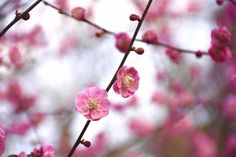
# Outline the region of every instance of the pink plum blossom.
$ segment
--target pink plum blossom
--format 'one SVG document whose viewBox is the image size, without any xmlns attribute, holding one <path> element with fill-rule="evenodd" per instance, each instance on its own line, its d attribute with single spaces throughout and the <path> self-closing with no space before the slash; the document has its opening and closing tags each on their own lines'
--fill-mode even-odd
<svg viewBox="0 0 236 157">
<path fill-rule="evenodd" d="M 226 27 L 224 25 L 223 27 L 217 28 L 212 30 L 211 35 L 211 45 L 217 47 L 221 48 L 226 47 L 229 45 L 230 39 L 231 34 L 230 33 Z"/>
<path fill-rule="evenodd" d="M 42 145 L 41 145 L 39 149 L 37 148 L 36 147 L 33 151 L 33 153 L 35 156 L 46 157 L 55 157 L 54 152 L 55 154 L 55 150 L 53 146 L 52 145 L 44 144 Z"/>
<path fill-rule="evenodd" d="M 119 33 L 115 35 L 115 40 L 116 38 L 115 44 L 116 48 L 121 52 L 126 53 L 128 50 L 131 40 L 131 39 L 127 33 L 121 32 L 123 33 Z"/>
<path fill-rule="evenodd" d="M 76 108 L 76 110 L 86 117 L 87 119 L 92 120 L 98 120 L 107 115 L 108 115 L 111 102 L 107 99 L 107 93 L 105 90 L 95 86 L 93 87 L 89 87 L 85 88 L 82 92 L 77 93 L 75 102 Z"/>
<path fill-rule="evenodd" d="M 142 40 L 147 43 L 150 44 L 154 44 L 158 43 L 158 38 L 157 34 L 155 30 L 148 30 L 145 32 L 144 33 L 142 36 Z"/>
<path fill-rule="evenodd" d="M 230 33 L 225 26 L 215 29 L 213 29 L 211 33 L 211 46 L 208 50 L 208 53 L 212 59 L 213 60 L 216 62 L 222 62 L 227 61 L 225 60 L 232 57 L 232 55 L 231 51 L 228 47 L 228 46 L 230 42 L 230 38 L 231 34 Z"/>
<path fill-rule="evenodd" d="M 113 86 L 114 91 L 118 94 L 121 94 L 122 97 L 126 98 L 133 95 L 135 93 L 139 86 L 139 78 L 140 80 L 138 73 L 134 67 L 129 67 L 129 68 L 126 66 L 122 66 L 118 71 L 116 75 L 116 80 Z"/>
<path fill-rule="evenodd" d="M 0 157 L 2 155 L 5 149 L 6 135 L 4 130 L 0 127 Z"/>
<path fill-rule="evenodd" d="M 80 20 L 84 20 L 85 18 L 85 9 L 81 7 L 74 7 L 76 8 L 72 9 L 71 14 L 75 19 Z"/>
<path fill-rule="evenodd" d="M 227 47 L 220 48 L 212 46 L 213 47 L 211 47 L 208 49 L 208 53 L 212 59 L 213 61 L 218 62 L 223 62 L 232 57 L 232 54 L 229 48 Z"/>
</svg>

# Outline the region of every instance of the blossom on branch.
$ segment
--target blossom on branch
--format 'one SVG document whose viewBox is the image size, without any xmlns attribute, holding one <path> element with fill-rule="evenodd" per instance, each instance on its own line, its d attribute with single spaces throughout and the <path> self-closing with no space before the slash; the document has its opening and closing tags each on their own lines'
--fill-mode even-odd
<svg viewBox="0 0 236 157">
<path fill-rule="evenodd" d="M 77 93 L 75 102 L 76 108 L 77 111 L 84 115 L 87 119 L 95 121 L 100 119 L 105 116 L 108 115 L 111 102 L 107 99 L 107 93 L 105 90 L 95 86 L 93 87 L 89 87 L 85 88 L 82 92 Z"/>
<path fill-rule="evenodd" d="M 224 27 L 217 28 L 212 30 L 211 35 L 211 47 L 209 48 L 208 53 L 212 59 L 213 60 L 216 62 L 223 62 L 227 60 L 227 59 L 232 57 L 232 54 L 228 46 L 230 42 L 230 38 L 231 34 L 230 33 L 227 29 L 227 28 L 223 26 Z"/>
<path fill-rule="evenodd" d="M 34 156 L 47 157 L 55 157 L 54 153 L 55 153 L 54 147 L 51 145 L 43 144 L 39 149 L 35 148 L 33 151 Z"/>
<path fill-rule="evenodd" d="M 116 75 L 116 80 L 113 86 L 114 91 L 118 94 L 121 94 L 122 97 L 126 98 L 133 95 L 138 88 L 139 86 L 139 78 L 140 80 L 138 73 L 134 67 L 127 68 L 129 67 L 126 66 L 124 66 L 120 68 Z"/>
<path fill-rule="evenodd" d="M 148 30 L 145 32 L 144 33 L 142 36 L 142 41 L 143 41 L 149 44 L 157 44 L 158 42 L 158 38 L 157 34 L 155 30 Z"/>
<path fill-rule="evenodd" d="M 126 53 L 128 50 L 131 40 L 131 39 L 127 33 L 121 32 L 123 33 L 119 33 L 115 35 L 115 40 L 116 38 L 115 44 L 116 48 L 121 52 Z"/>
<path fill-rule="evenodd" d="M 229 48 L 228 47 L 220 48 L 212 46 L 212 47 L 209 48 L 208 53 L 212 59 L 213 61 L 218 62 L 223 62 L 227 60 L 227 59 L 232 57 L 232 54 Z"/>
<path fill-rule="evenodd" d="M 224 25 L 223 27 L 217 28 L 212 30 L 211 35 L 211 45 L 216 47 L 223 48 L 229 45 L 230 39 L 231 34 L 230 33 L 226 27 Z"/>
<path fill-rule="evenodd" d="M 71 14 L 75 19 L 80 20 L 84 20 L 85 18 L 85 9 L 81 7 L 77 7 L 73 9 L 72 8 Z"/>
</svg>

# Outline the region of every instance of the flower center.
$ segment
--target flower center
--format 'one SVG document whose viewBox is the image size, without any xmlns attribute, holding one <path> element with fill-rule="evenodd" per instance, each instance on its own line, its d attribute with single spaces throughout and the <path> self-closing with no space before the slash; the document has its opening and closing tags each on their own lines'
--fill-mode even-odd
<svg viewBox="0 0 236 157">
<path fill-rule="evenodd" d="M 122 87 L 127 87 L 133 84 L 134 80 L 134 79 L 131 75 L 127 74 L 128 75 L 124 75 L 122 78 L 122 83 L 121 81 L 122 85 L 121 83 Z"/>
<path fill-rule="evenodd" d="M 97 100 L 93 98 L 89 98 L 87 103 L 90 110 L 94 110 L 95 109 L 99 106 L 100 102 Z"/>
</svg>

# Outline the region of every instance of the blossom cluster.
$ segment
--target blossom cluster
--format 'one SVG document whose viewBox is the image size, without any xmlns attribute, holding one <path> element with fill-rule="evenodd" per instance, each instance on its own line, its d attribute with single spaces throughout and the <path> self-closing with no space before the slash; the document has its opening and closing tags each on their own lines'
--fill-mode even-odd
<svg viewBox="0 0 236 157">
<path fill-rule="evenodd" d="M 229 46 L 230 38 L 230 33 L 226 27 L 224 25 L 223 27 L 217 28 L 212 30 L 211 35 L 211 46 L 208 51 L 208 52 L 211 58 L 216 62 L 223 62 L 227 60 L 227 59 L 232 57 L 232 55 L 231 51 L 228 46 Z"/>
</svg>

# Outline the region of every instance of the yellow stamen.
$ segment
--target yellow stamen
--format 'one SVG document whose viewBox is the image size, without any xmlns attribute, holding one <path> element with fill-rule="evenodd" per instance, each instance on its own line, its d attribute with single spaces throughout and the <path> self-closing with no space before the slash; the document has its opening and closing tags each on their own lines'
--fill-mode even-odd
<svg viewBox="0 0 236 157">
<path fill-rule="evenodd" d="M 95 109 L 99 106 L 100 102 L 97 100 L 93 98 L 89 98 L 87 103 L 89 107 L 90 110 L 94 110 Z"/>
<path fill-rule="evenodd" d="M 127 74 L 126 76 L 125 74 L 122 78 L 122 82 L 121 83 L 123 84 L 120 84 L 124 87 L 127 87 L 133 84 L 134 80 L 134 79 L 131 75 Z"/>
</svg>

